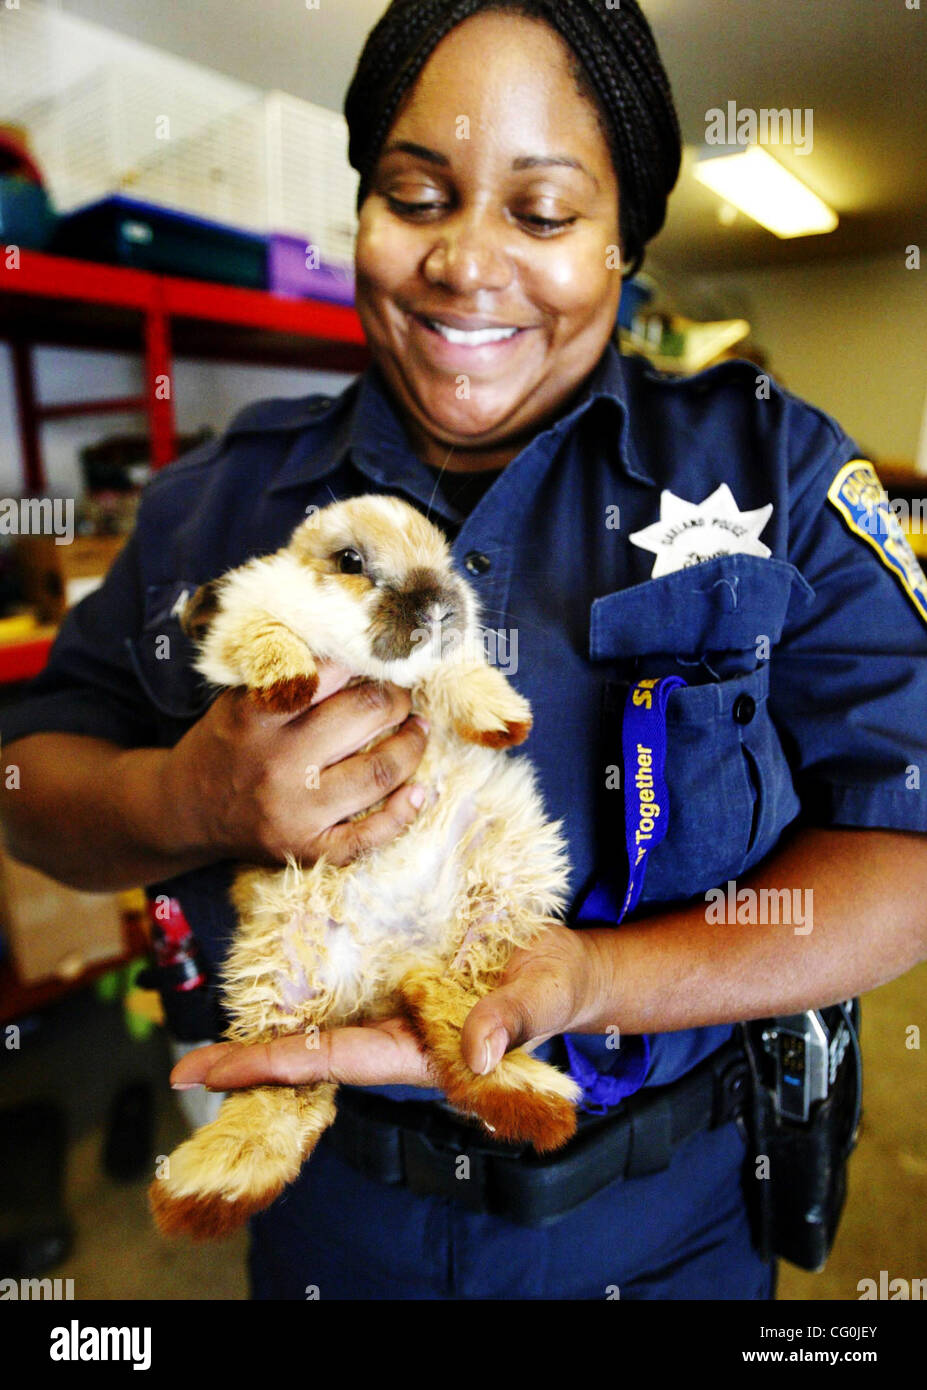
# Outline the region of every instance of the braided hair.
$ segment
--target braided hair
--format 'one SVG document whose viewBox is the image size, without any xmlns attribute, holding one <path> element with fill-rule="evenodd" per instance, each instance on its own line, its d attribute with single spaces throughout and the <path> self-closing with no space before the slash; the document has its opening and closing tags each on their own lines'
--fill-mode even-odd
<svg viewBox="0 0 927 1390">
<path fill-rule="evenodd" d="M 570 51 L 570 67 L 580 93 L 591 101 L 611 153 L 619 188 L 620 226 L 626 277 L 635 274 L 643 262 L 645 245 L 664 225 L 668 197 L 678 178 L 681 162 L 681 135 L 670 84 L 648 23 L 635 0 L 620 0 L 620 8 L 609 7 L 605 0 L 394 0 L 369 35 L 345 98 L 344 112 L 349 132 L 349 160 L 360 176 L 357 210 L 368 195 L 378 156 L 403 102 L 437 45 L 452 29 L 471 16 L 484 11 L 503 11 L 547 22 L 564 39 Z"/>
</svg>

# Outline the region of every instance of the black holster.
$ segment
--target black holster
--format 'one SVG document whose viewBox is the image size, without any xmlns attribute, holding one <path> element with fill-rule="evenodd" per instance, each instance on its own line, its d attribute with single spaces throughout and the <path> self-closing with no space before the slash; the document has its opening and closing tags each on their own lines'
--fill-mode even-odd
<svg viewBox="0 0 927 1390">
<path fill-rule="evenodd" d="M 816 1272 L 823 1268 L 832 1248 L 845 1199 L 848 1160 L 856 1142 L 861 1077 L 855 1049 L 847 1049 L 827 1096 L 815 1103 L 805 1123 L 783 1117 L 777 1104 L 762 1036 L 770 1020 L 740 1025 L 753 1074 L 750 1101 L 744 1115 L 750 1149 L 744 1171 L 744 1186 L 753 1225 L 753 1239 L 763 1258 L 781 1257 L 803 1269 Z"/>
</svg>

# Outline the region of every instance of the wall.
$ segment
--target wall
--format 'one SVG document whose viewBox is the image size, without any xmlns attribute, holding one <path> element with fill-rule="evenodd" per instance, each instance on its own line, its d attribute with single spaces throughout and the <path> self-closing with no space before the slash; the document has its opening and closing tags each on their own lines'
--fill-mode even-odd
<svg viewBox="0 0 927 1390">
<path fill-rule="evenodd" d="M 754 340 L 769 353 L 770 369 L 790 390 L 831 413 L 865 451 L 880 459 L 913 462 L 917 456 L 927 400 L 927 283 L 927 270 L 906 270 L 903 253 L 887 257 L 867 258 L 782 269 L 754 269 L 693 277 L 672 286 L 682 311 L 701 318 L 746 317 L 754 326 Z M 664 271 L 657 278 L 668 283 L 671 277 Z M 927 457 L 922 457 L 921 470 L 927 472 Z"/>
</svg>

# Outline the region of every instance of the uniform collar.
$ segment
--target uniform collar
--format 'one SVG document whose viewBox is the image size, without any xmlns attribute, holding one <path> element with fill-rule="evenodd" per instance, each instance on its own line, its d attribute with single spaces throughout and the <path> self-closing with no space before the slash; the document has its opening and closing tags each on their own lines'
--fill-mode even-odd
<svg viewBox="0 0 927 1390">
<path fill-rule="evenodd" d="M 418 457 L 403 422 L 394 405 L 392 392 L 377 364 L 373 361 L 362 375 L 315 417 L 308 429 L 304 411 L 290 420 L 289 428 L 298 427 L 300 432 L 269 490 L 274 493 L 320 480 L 349 460 L 376 484 L 405 486 L 415 495 L 427 484 L 428 495 L 434 495 L 435 472 Z M 635 480 L 654 485 L 632 446 L 625 363 L 614 343 L 610 341 L 570 411 L 537 434 L 518 457 L 531 453 L 550 458 L 563 437 L 600 400 L 609 404 L 594 407 L 609 418 L 615 432 L 615 448 L 608 456 Z M 434 496 L 435 505 L 440 506 L 439 496 Z M 599 427 L 609 429 L 609 421 Z"/>
</svg>

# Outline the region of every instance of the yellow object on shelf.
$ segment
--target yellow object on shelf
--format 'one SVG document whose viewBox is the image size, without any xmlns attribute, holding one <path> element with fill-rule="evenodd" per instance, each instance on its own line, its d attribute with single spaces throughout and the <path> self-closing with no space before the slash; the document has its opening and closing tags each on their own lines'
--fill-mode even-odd
<svg viewBox="0 0 927 1390">
<path fill-rule="evenodd" d="M 165 1016 L 160 995 L 156 990 L 147 990 L 137 986 L 130 989 L 126 995 L 124 1003 L 127 1013 L 142 1019 L 147 1023 L 162 1026 L 165 1022 Z"/>
<path fill-rule="evenodd" d="M 0 644 L 11 643 L 26 639 L 35 634 L 39 626 L 37 615 L 33 612 L 10 615 L 0 619 Z"/>
<path fill-rule="evenodd" d="M 747 320 L 737 319 L 698 323 L 677 315 L 672 317 L 670 329 L 664 331 L 660 343 L 649 342 L 637 333 L 620 332 L 621 347 L 647 357 L 658 370 L 673 374 L 687 375 L 698 372 L 710 366 L 738 343 L 749 337 L 751 326 Z"/>
<path fill-rule="evenodd" d="M 143 889 L 140 887 L 131 889 L 120 891 L 118 897 L 120 909 L 124 912 L 135 912 L 145 914 L 147 905 L 147 899 Z"/>
<path fill-rule="evenodd" d="M 927 531 L 910 527 L 903 527 L 906 536 L 915 554 L 921 559 L 927 559 Z"/>
</svg>

